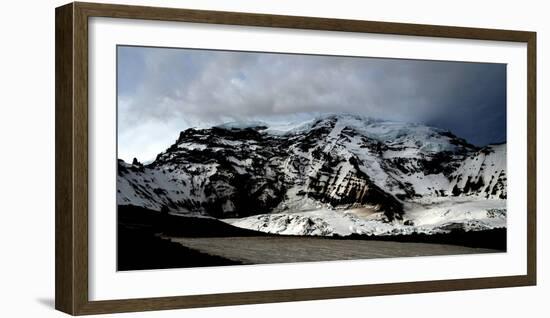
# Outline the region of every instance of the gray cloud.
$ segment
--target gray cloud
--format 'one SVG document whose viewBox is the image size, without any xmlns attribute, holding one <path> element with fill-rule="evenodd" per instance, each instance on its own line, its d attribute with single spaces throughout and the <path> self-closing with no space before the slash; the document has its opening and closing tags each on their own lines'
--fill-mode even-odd
<svg viewBox="0 0 550 318">
<path fill-rule="evenodd" d="M 169 145 L 181 130 L 191 127 L 204 127 L 228 121 L 245 120 L 293 119 L 309 113 L 340 112 L 356 113 L 385 119 L 424 123 L 448 129 L 474 143 L 481 144 L 506 140 L 506 69 L 504 64 L 469 63 L 300 55 L 177 49 L 118 47 L 119 126 L 119 155 L 126 160 L 131 155 L 151 157 Z M 151 137 L 151 128 L 168 135 Z"/>
</svg>

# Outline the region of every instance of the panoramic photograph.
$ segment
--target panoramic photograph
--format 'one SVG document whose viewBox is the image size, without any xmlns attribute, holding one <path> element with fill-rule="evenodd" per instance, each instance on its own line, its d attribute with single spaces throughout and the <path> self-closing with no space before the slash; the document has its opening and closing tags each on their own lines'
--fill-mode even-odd
<svg viewBox="0 0 550 318">
<path fill-rule="evenodd" d="M 117 46 L 117 267 L 118 271 L 194 267 L 336 261 L 492 253 L 505 253 L 507 247 L 506 64 L 214 50 L 129 46 Z"/>
</svg>

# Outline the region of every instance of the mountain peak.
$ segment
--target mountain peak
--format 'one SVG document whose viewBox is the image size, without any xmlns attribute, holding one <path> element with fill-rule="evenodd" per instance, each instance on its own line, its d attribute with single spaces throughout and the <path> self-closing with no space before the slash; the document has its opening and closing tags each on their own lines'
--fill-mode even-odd
<svg viewBox="0 0 550 318">
<path fill-rule="evenodd" d="M 218 217 L 243 216 L 276 211 L 297 210 L 325 207 L 336 209 L 357 206 L 382 211 L 388 220 L 400 217 L 403 212 L 403 201 L 423 196 L 478 195 L 505 197 L 505 145 L 500 147 L 502 151 L 481 151 L 447 131 L 422 125 L 379 120 L 352 114 L 323 114 L 309 121 L 284 125 L 268 125 L 262 122 L 230 123 L 206 129 L 188 129 L 180 133 L 177 142 L 158 155 L 153 163 L 143 166 L 119 164 L 119 204 L 132 204 L 158 210 L 165 206 L 172 210 L 205 213 Z"/>
</svg>

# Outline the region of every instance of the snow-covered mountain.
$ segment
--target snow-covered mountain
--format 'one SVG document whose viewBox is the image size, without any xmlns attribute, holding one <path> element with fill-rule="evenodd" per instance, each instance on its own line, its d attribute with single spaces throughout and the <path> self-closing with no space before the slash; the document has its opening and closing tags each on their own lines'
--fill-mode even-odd
<svg viewBox="0 0 550 318">
<path fill-rule="evenodd" d="M 409 217 L 413 211 L 429 202 L 461 198 L 465 200 L 506 202 L 506 144 L 492 145 L 480 149 L 447 131 L 422 125 L 379 120 L 353 115 L 324 115 L 308 122 L 295 125 L 275 126 L 262 123 L 232 123 L 201 130 L 191 129 L 181 132 L 176 142 L 149 164 L 143 165 L 136 160 L 131 164 L 118 160 L 117 201 L 119 205 L 135 205 L 157 210 L 164 208 L 174 212 L 208 215 L 219 218 L 241 218 L 255 216 L 262 224 L 232 221 L 235 225 L 263 230 L 284 219 L 284 223 L 300 230 L 272 230 L 277 233 L 338 233 L 330 226 L 324 226 L 325 218 L 316 216 L 320 221 L 316 222 L 303 215 L 295 214 L 310 211 L 333 211 L 319 214 L 327 218 L 331 212 L 362 210 L 359 221 L 375 218 L 378 223 L 415 223 Z M 273 220 L 278 215 L 290 216 Z M 375 234 L 381 231 L 370 231 Z"/>
</svg>

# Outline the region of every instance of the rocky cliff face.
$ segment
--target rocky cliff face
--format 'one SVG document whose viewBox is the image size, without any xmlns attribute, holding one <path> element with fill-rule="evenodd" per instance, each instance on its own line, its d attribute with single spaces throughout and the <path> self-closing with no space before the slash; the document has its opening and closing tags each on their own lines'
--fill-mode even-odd
<svg viewBox="0 0 550 318">
<path fill-rule="evenodd" d="M 506 145 L 496 145 L 478 149 L 447 131 L 421 125 L 383 121 L 351 115 L 327 115 L 295 127 L 280 129 L 259 123 L 247 124 L 230 124 L 201 130 L 189 129 L 181 133 L 176 142 L 147 166 L 136 161 L 131 164 L 118 160 L 117 201 L 119 205 L 135 205 L 157 210 L 166 209 L 181 212 L 197 213 L 218 217 L 239 217 L 276 212 L 309 210 L 322 206 L 337 209 L 344 209 L 364 207 L 383 213 L 388 221 L 402 218 L 404 202 L 420 197 L 473 196 L 488 198 L 506 198 Z"/>
<path fill-rule="evenodd" d="M 453 196 L 465 194 L 472 195 L 478 195 L 487 198 L 495 198 L 506 199 L 507 195 L 506 184 L 507 179 L 506 174 L 506 144 L 500 144 L 498 145 L 489 145 L 469 155 L 461 162 L 459 167 L 450 175 L 450 182 L 448 192 L 449 190 Z"/>
</svg>

